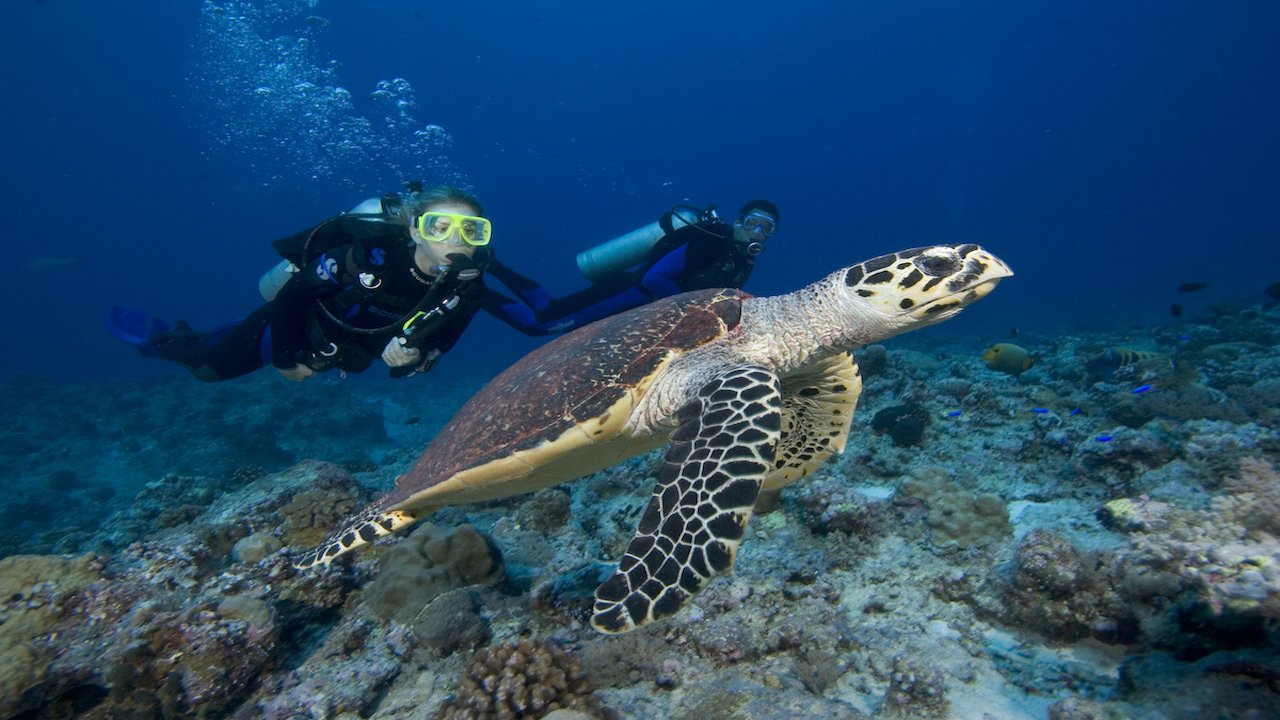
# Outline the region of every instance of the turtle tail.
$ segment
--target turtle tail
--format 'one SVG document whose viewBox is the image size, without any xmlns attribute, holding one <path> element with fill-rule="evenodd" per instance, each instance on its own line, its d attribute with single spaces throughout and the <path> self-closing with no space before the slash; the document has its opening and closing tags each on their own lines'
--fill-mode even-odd
<svg viewBox="0 0 1280 720">
<path fill-rule="evenodd" d="M 417 516 L 403 510 L 381 511 L 374 508 L 370 508 L 353 517 L 339 529 L 329 534 L 322 543 L 301 557 L 294 564 L 294 568 L 305 569 L 320 565 L 328 565 L 337 557 L 351 550 L 371 542 L 379 537 L 391 534 L 417 520 Z"/>
</svg>

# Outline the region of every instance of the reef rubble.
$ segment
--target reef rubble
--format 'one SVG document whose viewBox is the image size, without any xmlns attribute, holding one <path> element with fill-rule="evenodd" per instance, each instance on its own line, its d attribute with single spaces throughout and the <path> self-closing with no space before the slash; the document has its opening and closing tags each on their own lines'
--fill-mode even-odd
<svg viewBox="0 0 1280 720">
<path fill-rule="evenodd" d="M 625 546 L 648 496 L 657 455 L 636 458 L 576 482 L 508 500 L 441 510 L 420 527 L 317 571 L 296 571 L 289 560 L 390 484 L 479 381 L 455 383 L 422 401 L 371 382 L 354 394 L 326 379 L 299 387 L 257 378 L 210 388 L 171 380 L 106 388 L 11 380 L 1 446 L 10 492 L 0 506 L 0 717 L 405 718 L 439 717 L 796 718 L 1263 718 L 1280 716 L 1280 414 L 1276 311 L 1191 320 L 1145 332 L 1019 337 L 1037 362 L 1016 376 L 984 367 L 980 340 L 940 337 L 858 350 L 866 386 L 847 451 L 818 472 L 761 504 L 731 574 L 714 582 L 674 618 L 623 636 L 597 635 L 587 623 L 592 591 Z"/>
</svg>

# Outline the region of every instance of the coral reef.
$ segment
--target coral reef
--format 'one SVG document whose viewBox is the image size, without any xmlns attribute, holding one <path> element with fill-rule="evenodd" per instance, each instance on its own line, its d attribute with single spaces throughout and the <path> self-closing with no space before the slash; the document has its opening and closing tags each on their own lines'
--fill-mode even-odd
<svg viewBox="0 0 1280 720">
<path fill-rule="evenodd" d="M 1071 460 L 1073 469 L 1080 474 L 1112 487 L 1124 488 L 1145 470 L 1157 468 L 1173 460 L 1178 454 L 1167 435 L 1125 428 L 1116 428 L 1108 430 L 1099 436 L 1082 439 L 1078 444 Z M 1098 437 L 1107 438 L 1105 442 L 1099 442 Z"/>
<path fill-rule="evenodd" d="M 477 593 L 467 587 L 446 591 L 428 601 L 413 619 L 411 627 L 420 649 L 438 656 L 444 656 L 460 650 L 475 648 L 488 642 L 492 636 L 491 630 L 482 613 L 483 604 Z"/>
<path fill-rule="evenodd" d="M 1272 532 L 1280 526 L 1280 478 L 1269 463 L 1247 457 L 1240 462 L 1238 474 L 1223 481 L 1224 492 L 1203 509 L 1170 509 L 1163 513 L 1162 522 L 1147 528 L 1133 528 L 1132 547 L 1117 571 L 1116 588 L 1132 600 L 1151 603 L 1167 597 L 1175 599 L 1163 613 L 1153 613 L 1144 626 L 1154 646 L 1172 649 L 1180 656 L 1194 659 L 1214 651 L 1269 644 L 1276 635 L 1275 625 L 1280 619 L 1280 539 Z"/>
<path fill-rule="evenodd" d="M 361 498 L 347 487 L 339 486 L 306 490 L 297 493 L 276 511 L 283 520 L 282 535 L 285 544 L 297 547 L 306 547 L 318 544 L 328 530 L 358 511 Z"/>
<path fill-rule="evenodd" d="M 101 579 L 102 562 L 91 554 L 76 558 L 49 556 L 19 556 L 0 559 L 0 625 L 0 716 L 8 717 L 24 709 L 22 699 L 48 681 L 49 664 L 57 655 L 56 630 L 69 614 L 77 596 L 84 588 Z"/>
<path fill-rule="evenodd" d="M 888 434 L 896 446 L 905 447 L 920 445 L 930 418 L 924 408 L 917 404 L 903 404 L 883 408 L 874 415 L 871 426 L 877 433 Z"/>
<path fill-rule="evenodd" d="M 1037 530 L 1027 535 L 1018 546 L 1013 576 L 1004 591 L 1002 616 L 1008 622 L 1025 627 L 1054 640 L 1077 640 L 1093 635 L 1120 640 L 1104 635 L 1128 624 L 1122 601 L 1109 589 L 1106 573 L 1096 570 L 1096 563 L 1082 555 L 1065 537 L 1049 531 Z"/>
<path fill-rule="evenodd" d="M 587 623 L 595 588 L 612 570 L 647 502 L 661 450 L 566 485 L 507 500 L 445 509 L 412 534 L 382 541 L 325 569 L 295 572 L 288 560 L 391 485 L 480 379 L 436 383 L 430 393 L 398 393 L 375 382 L 354 387 L 323 378 L 299 387 L 252 378 L 212 387 L 171 380 L 103 386 L 0 381 L 16 411 L 1 419 L 0 470 L 9 490 L 0 510 L 0 713 L 7 717 L 236 717 L 404 720 L 481 707 L 514 715 L 600 717 L 608 705 L 627 718 L 1037 718 L 1280 718 L 1280 433 L 1280 309 L 1252 313 L 1222 309 L 1168 326 L 1019 336 L 1038 362 L 1016 377 L 984 369 L 979 354 L 994 338 L 928 338 L 856 350 L 866 386 L 845 454 L 758 505 L 731 575 L 714 581 L 671 620 L 622 636 L 599 636 Z M 876 409 L 896 407 L 922 412 L 926 429 L 904 444 L 876 434 Z M 550 710 L 557 692 L 591 698 L 583 710 Z"/>
<path fill-rule="evenodd" d="M 914 472 L 912 478 L 903 483 L 900 493 L 905 497 L 923 498 L 928 508 L 927 524 L 930 529 L 930 542 L 939 549 L 982 548 L 999 542 L 1011 534 L 1012 530 L 1006 505 L 1000 497 L 992 493 L 975 494 L 964 490 L 952 481 L 947 469 L 934 466 L 920 468 Z"/>
<path fill-rule="evenodd" d="M 887 349 L 882 345 L 875 344 L 859 349 L 854 354 L 854 358 L 864 379 L 884 375 L 889 367 L 889 354 Z"/>
<path fill-rule="evenodd" d="M 887 517 L 884 500 L 871 497 L 852 485 L 846 477 L 833 473 L 815 478 L 809 482 L 790 490 L 786 496 L 789 505 L 794 505 L 802 521 L 816 533 L 842 532 L 861 540 L 869 540 L 885 531 Z"/>
<path fill-rule="evenodd" d="M 949 703 L 946 698 L 944 681 L 938 671 L 916 661 L 901 657 L 894 657 L 888 690 L 883 700 L 881 716 L 888 718 L 911 719 L 946 719 Z"/>
<path fill-rule="evenodd" d="M 584 713 L 594 718 L 608 717 L 580 662 L 557 643 L 523 640 L 482 649 L 473 656 L 463 675 L 455 698 L 443 708 L 437 717 L 443 720 L 503 720 L 521 718 L 541 718 L 555 710 L 568 709 Z"/>
<path fill-rule="evenodd" d="M 430 523 L 424 523 L 405 539 L 389 548 L 382 554 L 380 571 L 376 579 L 365 588 L 363 598 L 368 609 L 379 617 L 405 623 L 411 622 L 427 603 L 445 590 L 472 585 L 492 585 L 503 579 L 504 567 L 501 552 L 493 542 L 470 525 L 463 525 L 451 530 L 442 529 Z"/>
<path fill-rule="evenodd" d="M 258 532 L 243 538 L 236 542 L 231 551 L 232 559 L 237 562 L 256 563 L 282 548 L 284 544 L 272 534 L 264 532 Z"/>
<path fill-rule="evenodd" d="M 1250 420 L 1246 408 L 1223 392 L 1212 388 L 1199 386 L 1169 388 L 1143 395 L 1121 393 L 1108 410 L 1108 414 L 1119 423 L 1131 428 L 1139 428 L 1156 418 L 1184 421 L 1205 419 L 1241 423 Z"/>
<path fill-rule="evenodd" d="M 6 673 L 2 698 L 6 715 L 22 712 L 93 712 L 105 716 L 221 716 L 248 702 L 269 677 L 270 670 L 307 642 L 307 633 L 299 631 L 340 608 L 352 586 L 339 576 L 296 578 L 281 555 L 265 555 L 256 563 L 232 564 L 229 527 L 270 526 L 275 510 L 297 488 L 340 479 L 329 465 L 311 463 L 257 481 L 212 501 L 191 523 L 168 529 L 154 526 L 151 541 L 135 543 L 112 556 L 15 556 L 0 560 L 0 580 L 8 600 L 0 634 L 9 645 L 2 657 L 22 663 L 22 675 Z"/>
<path fill-rule="evenodd" d="M 1238 472 L 1226 479 L 1221 486 L 1225 496 L 1217 500 L 1217 509 L 1229 523 L 1240 525 L 1250 537 L 1263 541 L 1268 537 L 1280 539 L 1280 475 L 1270 463 L 1255 457 L 1245 457 L 1240 460 Z"/>
<path fill-rule="evenodd" d="M 551 488 L 533 494 L 526 503 L 522 503 L 516 515 L 516 521 L 520 526 L 540 532 L 551 532 L 560 528 L 569 520 L 571 512 L 571 497 L 561 489 Z"/>
</svg>

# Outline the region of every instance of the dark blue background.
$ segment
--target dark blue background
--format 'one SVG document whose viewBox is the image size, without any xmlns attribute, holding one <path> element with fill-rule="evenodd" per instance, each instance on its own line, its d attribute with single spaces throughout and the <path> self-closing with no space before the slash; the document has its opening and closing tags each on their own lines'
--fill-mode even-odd
<svg viewBox="0 0 1280 720">
<path fill-rule="evenodd" d="M 319 33 L 318 57 L 338 61 L 338 74 L 360 104 L 377 81 L 402 75 L 416 88 L 421 120 L 443 126 L 455 138 L 450 158 L 469 180 L 495 222 L 495 247 L 503 258 L 561 290 L 575 289 L 574 252 L 644 223 L 685 199 L 731 211 L 753 196 L 774 199 L 782 208 L 782 226 L 747 289 L 761 294 L 791 289 L 850 262 L 904 247 L 939 241 L 978 241 L 1009 261 L 1019 275 L 945 331 L 972 335 L 975 353 L 1015 325 L 1030 333 L 1168 322 L 1168 303 L 1256 302 L 1275 279 L 1280 178 L 1275 128 L 1280 108 L 1280 4 L 1272 2 L 792 2 L 437 2 L 324 0 L 312 11 L 331 22 Z M 140 359 L 102 331 L 102 313 L 113 303 L 132 304 L 206 327 L 254 308 L 257 275 L 274 260 L 267 243 L 402 181 L 386 176 L 378 187 L 259 176 L 212 144 L 198 121 L 201 98 L 192 93 L 199 2 L 12 1 L 0 8 L 3 116 L 6 281 L 0 291 L 6 329 L 0 372 L 99 377 L 175 371 Z M 483 317 L 447 361 L 494 369 L 531 343 Z M 62 268 L 28 269 L 30 259 L 75 255 L 85 262 Z M 1179 298 L 1172 289 L 1186 279 L 1211 282 L 1205 293 Z"/>
</svg>

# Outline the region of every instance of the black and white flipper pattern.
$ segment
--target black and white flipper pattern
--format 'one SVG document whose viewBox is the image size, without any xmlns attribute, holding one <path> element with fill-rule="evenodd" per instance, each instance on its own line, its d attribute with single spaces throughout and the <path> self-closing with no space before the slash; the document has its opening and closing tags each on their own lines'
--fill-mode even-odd
<svg viewBox="0 0 1280 720">
<path fill-rule="evenodd" d="M 780 434 L 782 401 L 778 376 L 760 365 L 730 367 L 707 384 L 676 415 L 679 425 L 658 476 L 654 494 L 614 575 L 596 589 L 592 625 L 601 632 L 619 634 L 674 614 L 713 577 L 731 569 L 763 480 L 771 471 Z"/>
<path fill-rule="evenodd" d="M 417 516 L 405 511 L 394 511 L 384 512 L 369 508 L 349 519 L 342 527 L 328 535 L 321 544 L 298 559 L 294 564 L 294 568 L 305 569 L 320 565 L 326 566 L 339 556 L 353 549 L 369 543 L 380 537 L 391 534 L 415 521 Z"/>
<path fill-rule="evenodd" d="M 794 374 L 783 379 L 782 384 L 784 400 L 781 437 L 774 461 L 774 470 L 766 480 L 764 489 L 771 490 L 781 488 L 814 472 L 829 460 L 831 456 L 844 451 L 861 388 L 861 380 L 857 366 L 848 353 L 841 353 L 808 371 Z"/>
</svg>

